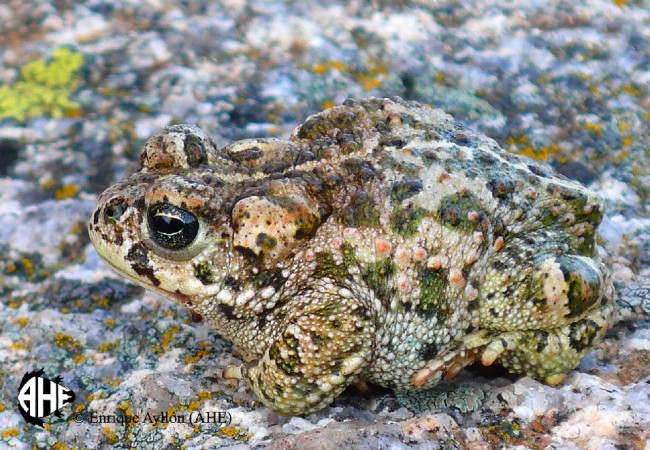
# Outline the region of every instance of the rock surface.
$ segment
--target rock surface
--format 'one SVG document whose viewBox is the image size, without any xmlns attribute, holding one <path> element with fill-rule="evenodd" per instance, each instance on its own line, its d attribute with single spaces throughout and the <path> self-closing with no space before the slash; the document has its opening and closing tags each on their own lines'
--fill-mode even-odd
<svg viewBox="0 0 650 450">
<path fill-rule="evenodd" d="M 504 448 L 519 449 L 648 448 L 650 440 L 650 217 L 648 206 L 650 179 L 650 6 L 647 1 L 515 2 L 482 1 L 264 2 L 229 0 L 224 2 L 46 1 L 21 2 L 10 0 L 0 5 L 0 251 L 0 448 L 65 447 L 306 448 Z M 558 387 L 547 387 L 527 378 L 512 379 L 499 372 L 468 369 L 448 385 L 470 384 L 487 394 L 479 410 L 464 415 L 453 409 L 435 409 L 413 413 L 390 402 L 391 394 L 372 389 L 369 396 L 351 390 L 326 410 L 303 417 L 282 417 L 259 405 L 247 387 L 220 378 L 221 368 L 236 361 L 232 347 L 201 324 L 194 324 L 186 311 L 113 275 L 97 258 L 82 226 L 101 190 L 136 167 L 141 143 L 161 127 L 177 122 L 196 123 L 221 145 L 242 137 L 284 136 L 307 116 L 347 97 L 403 96 L 439 107 L 491 137 L 509 150 L 550 162 L 558 172 L 582 182 L 605 198 L 608 209 L 601 230 L 602 253 L 616 281 L 618 310 L 606 340 Z M 15 404 L 22 375 L 40 366 L 51 379 L 59 374 L 78 397 L 62 418 L 50 417 L 44 430 L 25 423 Z M 99 416 L 140 417 L 142 422 L 123 424 L 90 423 Z M 229 419 L 224 423 L 187 423 L 198 415 Z"/>
</svg>

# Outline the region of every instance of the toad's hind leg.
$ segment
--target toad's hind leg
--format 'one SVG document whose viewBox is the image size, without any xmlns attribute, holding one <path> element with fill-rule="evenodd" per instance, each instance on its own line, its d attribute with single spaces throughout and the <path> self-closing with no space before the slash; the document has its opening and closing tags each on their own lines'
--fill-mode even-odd
<svg viewBox="0 0 650 450">
<path fill-rule="evenodd" d="M 613 287 L 607 270 L 598 260 L 578 255 L 544 256 L 540 255 L 526 264 L 510 271 L 503 264 L 497 265 L 502 274 L 492 273 L 492 279 L 506 280 L 501 286 L 497 285 L 483 294 L 485 298 L 481 313 L 481 328 L 488 333 L 473 342 L 471 336 L 465 344 L 465 348 L 479 348 L 481 362 L 486 366 L 496 362 L 514 373 L 524 374 L 551 384 L 558 384 L 601 339 L 606 331 L 613 308 Z"/>
<path fill-rule="evenodd" d="M 561 383 L 569 371 L 576 367 L 580 361 L 604 336 L 613 307 L 608 303 L 591 312 L 584 318 L 564 326 L 548 330 L 525 330 L 502 333 L 491 340 L 482 350 L 480 359 L 484 365 L 490 365 L 495 362 L 513 373 L 526 375 L 551 385 Z M 467 342 L 468 347 L 479 343 Z"/>
</svg>

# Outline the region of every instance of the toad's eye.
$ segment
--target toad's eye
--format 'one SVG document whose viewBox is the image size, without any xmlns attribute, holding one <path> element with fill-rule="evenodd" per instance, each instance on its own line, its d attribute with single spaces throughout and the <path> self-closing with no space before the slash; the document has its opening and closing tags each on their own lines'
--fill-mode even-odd
<svg viewBox="0 0 650 450">
<path fill-rule="evenodd" d="M 167 203 L 159 203 L 150 207 L 147 213 L 147 221 L 150 234 L 154 241 L 161 246 L 167 249 L 174 250 L 182 249 L 188 246 L 193 242 L 197 235 L 199 230 L 199 222 L 196 217 L 187 211 Z"/>
</svg>

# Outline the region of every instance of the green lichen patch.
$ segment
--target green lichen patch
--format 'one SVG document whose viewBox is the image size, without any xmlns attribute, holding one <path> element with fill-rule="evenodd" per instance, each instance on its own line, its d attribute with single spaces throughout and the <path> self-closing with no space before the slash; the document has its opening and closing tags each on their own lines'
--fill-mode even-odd
<svg viewBox="0 0 650 450">
<path fill-rule="evenodd" d="M 78 104 L 72 101 L 70 97 L 77 87 L 80 79 L 79 71 L 84 62 L 83 55 L 66 48 L 61 48 L 54 52 L 50 62 L 33 61 L 22 67 L 20 79 L 12 86 L 4 85 L 0 87 L 0 119 L 14 119 L 18 121 L 23 121 L 36 117 L 48 116 L 58 118 L 68 115 L 79 114 L 80 108 Z"/>
</svg>

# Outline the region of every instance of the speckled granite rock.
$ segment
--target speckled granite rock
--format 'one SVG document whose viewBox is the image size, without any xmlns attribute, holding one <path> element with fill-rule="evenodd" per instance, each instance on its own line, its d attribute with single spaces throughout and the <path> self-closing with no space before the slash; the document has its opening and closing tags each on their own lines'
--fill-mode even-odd
<svg viewBox="0 0 650 450">
<path fill-rule="evenodd" d="M 0 8 L 0 264 L 0 447 L 185 448 L 227 447 L 328 448 L 335 444 L 352 448 L 551 448 L 555 449 L 612 448 L 647 449 L 650 444 L 650 214 L 648 207 L 650 179 L 650 5 L 645 1 L 522 2 L 473 1 L 457 2 L 256 2 L 243 0 L 178 2 L 8 0 Z M 561 386 L 552 388 L 527 379 L 506 379 L 503 373 L 469 369 L 448 384 L 477 386 L 488 395 L 481 409 L 464 415 L 450 408 L 414 413 L 385 401 L 386 392 L 372 390 L 369 397 L 352 390 L 323 411 L 300 418 L 282 417 L 259 405 L 245 386 L 218 378 L 223 367 L 236 361 L 230 345 L 167 301 L 116 278 L 96 257 L 82 225 L 102 188 L 136 167 L 140 144 L 162 126 L 180 122 L 197 123 L 220 144 L 243 137 L 284 135 L 311 113 L 350 97 L 398 95 L 439 106 L 516 152 L 549 161 L 556 170 L 591 187 L 606 199 L 608 210 L 602 228 L 602 251 L 617 284 L 619 309 L 606 339 Z M 75 404 L 43 429 L 26 424 L 15 406 L 21 376 L 39 366 L 51 377 L 58 375 L 78 395 Z M 161 416 L 163 412 L 175 417 L 224 412 L 230 418 L 227 424 L 152 423 L 90 424 L 91 415 Z M 81 69 L 63 64 L 52 77 L 48 64 L 61 47 L 83 56 Z M 15 98 L 21 92 L 45 93 L 37 98 Z"/>
</svg>

